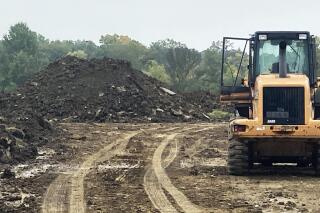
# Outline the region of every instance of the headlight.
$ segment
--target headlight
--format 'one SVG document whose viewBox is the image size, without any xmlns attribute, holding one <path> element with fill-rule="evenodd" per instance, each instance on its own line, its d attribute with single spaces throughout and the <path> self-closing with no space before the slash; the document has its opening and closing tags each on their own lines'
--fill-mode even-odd
<svg viewBox="0 0 320 213">
<path fill-rule="evenodd" d="M 307 38 L 307 34 L 299 34 L 299 40 L 306 40 Z"/>
<path fill-rule="evenodd" d="M 244 125 L 234 125 L 233 127 L 233 131 L 236 132 L 245 132 L 246 130 L 246 126 Z"/>
</svg>

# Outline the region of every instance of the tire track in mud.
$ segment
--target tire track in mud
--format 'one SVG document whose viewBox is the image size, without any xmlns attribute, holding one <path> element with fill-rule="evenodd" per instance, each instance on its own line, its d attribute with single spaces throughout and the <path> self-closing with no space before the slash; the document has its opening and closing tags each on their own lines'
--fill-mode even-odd
<svg viewBox="0 0 320 213">
<path fill-rule="evenodd" d="M 163 190 L 161 185 L 156 176 L 153 168 L 148 168 L 148 169 L 144 177 L 144 184 L 145 192 L 146 192 L 154 207 L 161 211 L 162 212 L 177 212 L 176 210 L 168 199 Z M 176 155 L 178 151 L 177 143 L 176 142 L 176 146 L 174 149 L 170 149 L 169 155 L 168 155 L 164 161 L 164 165 L 162 166 L 166 167 L 170 165 L 176 156 Z M 161 136 L 165 136 L 162 133 Z"/>
<path fill-rule="evenodd" d="M 56 212 L 67 212 L 68 210 L 68 204 L 66 203 L 68 199 L 68 190 L 70 186 L 69 182 L 71 175 L 63 174 L 59 176 L 51 183 L 44 196 L 45 198 L 43 202 L 43 212 L 51 213 Z"/>
<path fill-rule="evenodd" d="M 72 177 L 70 197 L 69 212 L 74 213 L 80 213 L 85 212 L 86 207 L 85 203 L 84 192 L 84 177 L 88 174 L 89 170 L 93 167 L 95 163 L 108 160 L 114 156 L 119 154 L 124 150 L 128 143 L 131 138 L 139 133 L 139 131 L 135 131 L 132 133 L 127 133 L 124 138 L 119 139 L 113 144 L 108 145 L 101 150 L 94 154 L 90 156 L 83 163 L 78 171 L 74 173 L 73 177 Z"/>
<path fill-rule="evenodd" d="M 97 152 L 87 157 L 78 170 L 74 172 L 59 175 L 50 185 L 44 195 L 42 206 L 42 212 L 85 212 L 85 204 L 83 179 L 89 171 L 96 163 L 107 160 L 122 152 L 126 147 L 131 138 L 141 133 L 147 133 L 151 131 L 158 130 L 164 130 L 168 131 L 172 130 L 177 129 L 177 127 L 173 128 L 154 127 L 142 128 L 144 126 L 137 126 L 138 130 L 134 131 L 130 131 L 121 133 L 120 137 L 113 142 L 101 149 Z M 98 124 L 95 124 L 97 126 L 104 127 Z M 96 161 L 93 159 L 97 159 Z"/>
<path fill-rule="evenodd" d="M 166 173 L 165 168 L 169 166 L 173 162 L 176 157 L 178 153 L 178 142 L 176 138 L 179 135 L 183 134 L 183 132 L 188 131 L 195 128 L 196 127 L 185 129 L 178 132 L 173 133 L 166 136 L 158 147 L 154 153 L 152 161 L 152 167 L 148 169 L 144 177 L 144 184 L 145 190 L 149 198 L 155 207 L 161 212 L 178 212 L 176 209 L 168 199 L 163 190 L 164 189 L 172 196 L 175 201 L 184 212 L 196 213 L 197 212 L 204 212 L 204 208 L 198 206 L 194 204 L 181 192 L 172 184 L 170 179 Z M 162 155 L 166 147 L 175 140 L 175 146 L 171 146 L 168 156 L 162 161 Z M 199 130 L 193 131 L 193 133 L 204 131 L 214 127 L 205 127 L 199 126 L 196 128 L 202 128 Z"/>
<path fill-rule="evenodd" d="M 133 131 L 124 134 L 118 139 L 114 142 L 108 145 L 101 149 L 97 152 L 87 157 L 78 170 L 71 175 L 60 175 L 49 187 L 44 197 L 42 208 L 42 212 L 46 213 L 57 212 L 74 212 L 78 213 L 85 212 L 86 207 L 85 203 L 84 192 L 84 178 L 88 173 L 89 171 L 96 163 L 107 160 L 122 152 L 127 145 L 130 139 L 142 131 Z"/>
<path fill-rule="evenodd" d="M 150 167 L 144 177 L 144 184 L 145 190 L 156 208 L 159 205 L 168 212 L 178 212 L 165 195 L 163 188 L 171 194 L 178 204 L 182 198 L 174 194 L 175 187 L 168 188 L 167 182 L 159 181 L 159 176 L 163 175 L 170 181 L 163 168 L 165 168 L 171 164 L 178 154 L 178 139 L 174 141 L 174 138 L 184 132 L 188 132 L 192 129 L 197 129 L 201 128 L 202 130 L 211 125 L 196 125 L 188 128 L 185 127 L 177 126 L 149 128 L 141 128 L 131 131 L 126 131 L 120 134 L 118 139 L 91 155 L 85 158 L 84 161 L 78 169 L 71 173 L 59 175 L 49 186 L 44 196 L 42 207 L 42 212 L 85 212 L 86 208 L 86 201 L 84 195 L 84 178 L 90 171 L 90 169 L 94 167 L 96 163 L 108 160 L 124 151 L 131 138 L 140 133 L 152 134 L 152 136 L 157 135 L 166 138 L 161 142 L 163 149 L 157 154 L 158 164 L 154 162 L 151 171 Z M 168 144 L 173 142 L 175 141 L 171 148 L 167 157 L 162 161 L 161 158 L 162 153 Z M 185 202 L 181 205 L 188 206 Z M 155 172 L 155 166 L 156 164 L 157 172 Z M 167 140 L 166 145 L 162 144 Z M 187 197 L 183 197 L 186 201 Z M 189 208 L 192 212 L 193 208 Z"/>
<path fill-rule="evenodd" d="M 159 182 L 165 190 L 169 193 L 184 212 L 190 212 L 194 213 L 198 212 L 202 212 L 202 210 L 196 206 L 180 191 L 173 185 L 165 170 L 162 166 L 161 164 L 162 160 L 161 159 L 162 154 L 167 146 L 178 134 L 179 133 L 173 133 L 175 134 L 168 135 L 161 143 L 156 150 L 153 157 L 152 162 L 154 172 Z"/>
</svg>

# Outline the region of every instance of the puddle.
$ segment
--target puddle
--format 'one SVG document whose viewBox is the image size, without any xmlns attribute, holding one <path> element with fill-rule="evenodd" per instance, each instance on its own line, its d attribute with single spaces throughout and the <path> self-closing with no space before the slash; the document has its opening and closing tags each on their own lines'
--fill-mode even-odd
<svg viewBox="0 0 320 213">
<path fill-rule="evenodd" d="M 55 154 L 55 151 L 53 149 L 45 148 L 39 148 L 38 151 L 38 157 L 37 155 L 36 159 L 42 160 L 50 158 L 51 156 Z"/>
<path fill-rule="evenodd" d="M 139 168 L 141 167 L 139 163 L 137 164 L 131 165 L 133 164 L 124 163 L 120 163 L 122 164 L 110 164 L 98 165 L 98 171 L 104 171 L 110 169 L 128 169 Z"/>
<path fill-rule="evenodd" d="M 28 198 L 34 196 L 34 194 L 28 193 L 20 192 L 20 196 L 19 194 L 16 195 L 18 199 L 19 197 L 20 199 L 10 201 L 6 201 L 3 203 L 7 206 L 14 207 L 18 207 L 24 204 L 27 207 L 29 207 L 29 204 L 24 203 L 26 198 Z"/>
<path fill-rule="evenodd" d="M 35 167 L 26 169 L 29 166 L 24 165 L 20 165 L 16 166 L 13 170 L 15 172 L 16 176 L 16 178 L 30 178 L 46 172 L 49 169 L 53 167 L 52 165 L 48 164 L 42 164 L 44 165 L 39 165 Z"/>
<path fill-rule="evenodd" d="M 197 160 L 197 161 L 189 159 L 185 160 L 181 160 L 180 163 L 180 167 L 183 168 L 191 168 L 195 166 L 210 166 L 214 167 L 221 166 L 227 166 L 227 161 L 225 159 L 219 158 L 213 158 L 211 159 L 207 159 Z"/>
</svg>

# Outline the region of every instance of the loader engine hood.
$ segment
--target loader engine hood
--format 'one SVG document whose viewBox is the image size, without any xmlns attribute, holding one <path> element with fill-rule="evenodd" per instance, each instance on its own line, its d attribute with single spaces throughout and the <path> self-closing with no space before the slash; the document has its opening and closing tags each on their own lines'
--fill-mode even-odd
<svg viewBox="0 0 320 213">
<path fill-rule="evenodd" d="M 255 105 L 253 115 L 264 125 L 305 125 L 311 117 L 312 110 L 309 81 L 308 77 L 303 74 L 288 74 L 286 78 L 282 78 L 277 74 L 271 74 L 267 75 L 260 75 L 257 77 L 255 87 L 253 91 L 253 104 Z"/>
<path fill-rule="evenodd" d="M 286 78 L 282 78 L 277 74 L 270 74 L 266 75 L 259 75 L 256 79 L 255 90 L 259 88 L 266 87 L 300 87 L 309 88 L 309 79 L 306 75 L 302 74 L 288 74 L 287 73 Z"/>
</svg>

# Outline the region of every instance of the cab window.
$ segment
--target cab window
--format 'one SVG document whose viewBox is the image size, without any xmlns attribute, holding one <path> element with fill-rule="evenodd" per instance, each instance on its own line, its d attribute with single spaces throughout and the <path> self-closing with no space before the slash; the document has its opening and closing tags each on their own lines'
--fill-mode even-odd
<svg viewBox="0 0 320 213">
<path fill-rule="evenodd" d="M 299 74 L 308 73 L 308 45 L 307 40 L 285 40 L 287 45 L 286 50 L 286 55 L 287 69 L 288 73 L 295 73 Z M 258 46 L 257 70 L 257 75 L 262 74 L 266 74 L 275 73 L 279 72 L 277 68 L 279 60 L 279 43 L 284 40 L 266 40 L 264 41 L 259 41 Z"/>
</svg>

